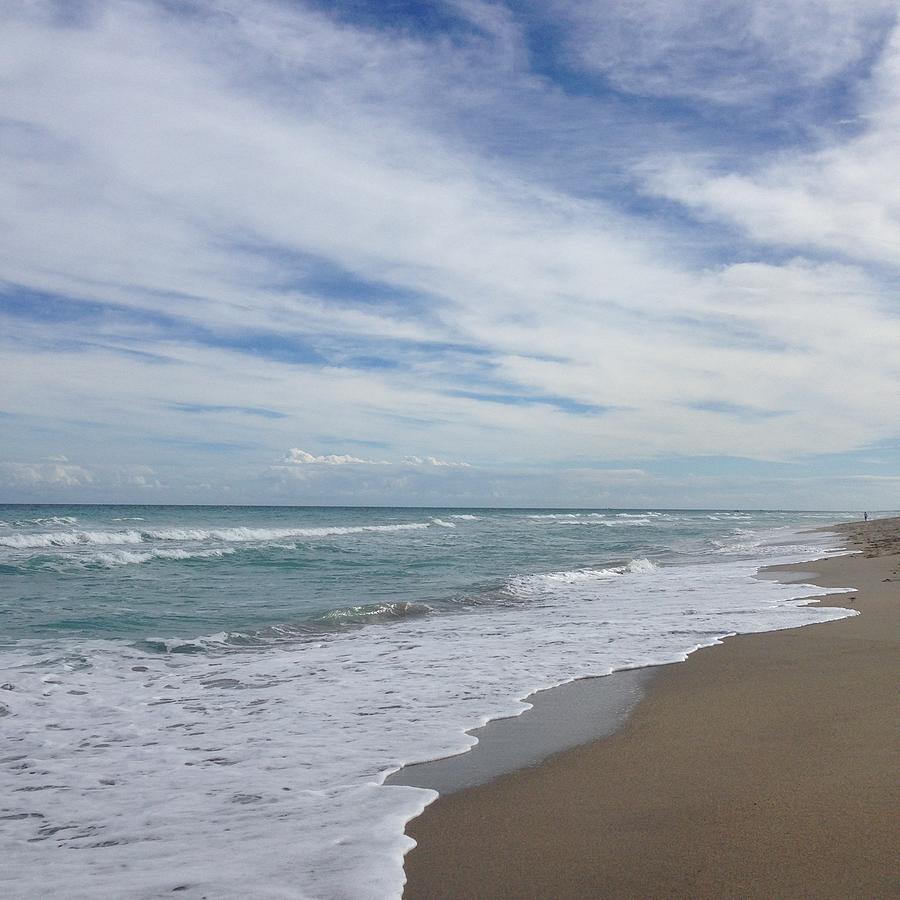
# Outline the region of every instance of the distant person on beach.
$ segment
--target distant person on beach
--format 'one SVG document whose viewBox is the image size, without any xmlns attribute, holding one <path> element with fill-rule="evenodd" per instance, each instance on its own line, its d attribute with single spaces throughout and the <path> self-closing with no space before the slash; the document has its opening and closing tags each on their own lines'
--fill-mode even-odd
<svg viewBox="0 0 900 900">
<path fill-rule="evenodd" d="M 867 522 L 868 520 L 868 513 L 866 512 L 864 512 L 864 522 Z"/>
</svg>

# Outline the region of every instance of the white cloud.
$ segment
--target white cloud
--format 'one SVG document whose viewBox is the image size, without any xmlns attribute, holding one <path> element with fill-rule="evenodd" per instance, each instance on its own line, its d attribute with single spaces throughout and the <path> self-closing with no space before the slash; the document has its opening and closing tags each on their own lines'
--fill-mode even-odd
<svg viewBox="0 0 900 900">
<path fill-rule="evenodd" d="M 347 455 L 315 455 L 299 448 L 291 448 L 284 458 L 283 463 L 294 465 L 328 465 L 332 466 L 347 465 L 355 465 L 378 466 L 393 465 L 389 461 L 368 459 Z M 470 463 L 449 461 L 432 456 L 423 456 L 410 455 L 402 457 L 402 465 L 423 467 L 446 468 L 471 468 Z"/>
<path fill-rule="evenodd" d="M 402 461 L 404 464 L 416 466 L 428 466 L 442 468 L 471 468 L 470 464 L 465 462 L 456 462 L 444 460 L 433 456 L 429 456 L 421 457 L 413 455 L 403 457 Z"/>
<path fill-rule="evenodd" d="M 895 176 L 900 124 L 900 28 L 894 29 L 870 78 L 860 84 L 860 111 L 851 134 L 823 134 L 824 141 L 812 149 L 786 150 L 775 159 L 739 172 L 722 172 L 716 161 L 664 157 L 646 167 L 649 189 L 698 211 L 706 217 L 726 221 L 764 245 L 818 252 L 868 263 L 900 266 L 900 184 Z"/>
<path fill-rule="evenodd" d="M 349 455 L 313 455 L 299 448 L 291 448 L 284 459 L 284 463 L 303 465 L 381 465 L 386 463 L 368 459 L 360 458 Z"/>
<path fill-rule="evenodd" d="M 9 487 L 79 487 L 93 482 L 93 475 L 82 466 L 53 463 L 18 463 L 6 462 L 0 464 L 0 482 Z"/>
<path fill-rule="evenodd" d="M 12 490 L 33 489 L 39 492 L 56 489 L 82 489 L 90 492 L 137 488 L 142 489 L 160 489 L 164 487 L 151 467 L 143 465 L 109 466 L 84 465 L 56 462 L 0 462 L 0 487 Z"/>
</svg>

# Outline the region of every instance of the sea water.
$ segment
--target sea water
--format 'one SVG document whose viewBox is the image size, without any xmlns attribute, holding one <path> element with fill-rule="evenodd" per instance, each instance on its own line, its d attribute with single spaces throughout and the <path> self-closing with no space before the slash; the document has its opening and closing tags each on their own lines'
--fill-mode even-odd
<svg viewBox="0 0 900 900">
<path fill-rule="evenodd" d="M 85 506 L 0 506 L 0 895 L 7 898 L 153 898 L 175 894 L 188 898 L 398 898 L 403 884 L 404 824 L 437 796 L 432 790 L 381 784 L 399 766 L 464 751 L 474 740 L 466 730 L 523 711 L 528 693 L 577 678 L 677 660 L 730 634 L 787 628 L 851 615 L 847 610 L 808 606 L 797 599 L 822 590 L 755 579 L 758 565 L 815 558 L 833 548 L 836 537 L 807 531 L 852 514 L 695 511 Z"/>
</svg>

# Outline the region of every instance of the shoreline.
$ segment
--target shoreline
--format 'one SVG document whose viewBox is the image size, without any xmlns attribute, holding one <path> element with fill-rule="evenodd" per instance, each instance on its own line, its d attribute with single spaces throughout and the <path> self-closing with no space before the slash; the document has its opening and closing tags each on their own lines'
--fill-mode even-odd
<svg viewBox="0 0 900 900">
<path fill-rule="evenodd" d="M 662 664 L 616 670 L 606 675 L 586 676 L 529 694 L 522 702 L 530 707 L 518 715 L 494 719 L 465 733 L 476 738 L 478 742 L 462 753 L 404 766 L 386 778 L 383 784 L 424 788 L 437 791 L 441 797 L 492 781 L 507 774 L 535 765 L 561 752 L 614 734 L 624 723 L 642 698 L 646 689 L 658 670 L 670 664 Z"/>
<path fill-rule="evenodd" d="M 900 520 L 877 521 L 830 528 L 852 542 L 866 541 L 861 553 L 763 569 L 762 576 L 816 573 L 802 581 L 824 587 L 857 587 L 858 593 L 830 595 L 820 604 L 861 610 L 864 615 L 780 631 L 738 635 L 696 651 L 683 663 L 659 667 L 644 697 L 618 731 L 477 786 L 444 794 L 406 827 L 418 846 L 406 854 L 406 899 L 647 897 L 898 896 L 900 877 L 890 866 L 898 832 L 890 815 L 894 771 L 889 758 L 893 695 L 889 686 L 900 618 L 900 580 L 892 582 L 900 565 Z"/>
<path fill-rule="evenodd" d="M 383 785 L 425 788 L 436 791 L 441 796 L 487 783 L 522 769 L 534 766 L 559 753 L 611 736 L 622 727 L 643 697 L 648 686 L 658 672 L 683 662 L 700 649 L 716 646 L 734 635 L 724 633 L 713 641 L 685 651 L 681 658 L 617 668 L 605 674 L 586 675 L 536 690 L 520 699 L 527 707 L 524 711 L 491 719 L 482 725 L 467 729 L 465 733 L 477 740 L 466 750 L 424 761 L 405 764 L 384 779 Z M 813 587 L 814 574 L 799 564 L 789 564 L 796 570 L 789 580 L 779 573 L 764 575 L 778 565 L 762 567 L 756 573 L 756 578 L 787 584 L 795 582 Z M 813 528 L 810 533 L 828 533 L 831 528 Z"/>
</svg>

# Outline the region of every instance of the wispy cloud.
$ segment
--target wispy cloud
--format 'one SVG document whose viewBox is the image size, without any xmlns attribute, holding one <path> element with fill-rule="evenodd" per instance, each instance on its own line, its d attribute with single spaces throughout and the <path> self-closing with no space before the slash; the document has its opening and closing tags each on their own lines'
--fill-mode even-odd
<svg viewBox="0 0 900 900">
<path fill-rule="evenodd" d="M 389 461 L 363 458 L 345 454 L 333 454 L 315 455 L 299 448 L 291 448 L 281 462 L 291 465 L 318 465 L 337 466 L 352 465 L 377 466 L 398 465 Z M 433 456 L 408 455 L 401 458 L 399 465 L 408 466 L 443 468 L 471 468 L 470 463 L 450 461 Z"/>
<path fill-rule="evenodd" d="M 837 0 L 794 0 L 788 4 L 771 0 L 645 0 L 639 3 L 617 0 L 554 0 L 550 8 L 571 26 L 565 33 L 572 64 L 601 73 L 622 89 L 633 93 L 731 105 L 777 98 L 830 82 L 871 57 L 877 51 L 885 30 L 896 18 L 896 5 L 890 0 L 860 0 L 851 4 Z"/>
<path fill-rule="evenodd" d="M 233 413 L 268 419 L 278 419 L 287 418 L 286 414 L 273 410 L 254 407 L 250 407 L 194 403 L 182 403 L 178 402 L 169 405 L 176 411 L 188 414 L 217 414 L 221 413 L 228 414 Z"/>
<path fill-rule="evenodd" d="M 865 113 L 854 130 L 828 135 L 813 148 L 806 147 L 737 171 L 721 171 L 715 160 L 664 157 L 647 166 L 649 188 L 706 216 L 730 224 L 758 244 L 862 265 L 873 264 L 896 269 L 900 262 L 900 197 L 892 177 L 898 134 L 897 122 L 900 111 L 900 38 L 895 31 L 870 76 L 856 86 L 864 91 L 860 109 Z"/>
<path fill-rule="evenodd" d="M 402 462 L 407 465 L 418 466 L 424 466 L 440 468 L 471 468 L 471 464 L 464 462 L 456 462 L 446 460 L 432 456 L 421 457 L 412 455 L 403 457 Z"/>
<path fill-rule="evenodd" d="M 9 11 L 0 40 L 5 75 L 0 100 L 0 312 L 9 464 L 30 465 L 62 447 L 98 466 L 144 461 L 171 483 L 225 485 L 264 470 L 302 435 L 353 435 L 401 463 L 333 452 L 328 441 L 282 463 L 293 479 L 366 478 L 380 465 L 384 501 L 408 477 L 428 497 L 427 479 L 467 479 L 490 500 L 498 470 L 525 472 L 587 458 L 609 471 L 643 469 L 645 460 L 674 455 L 801 461 L 810 452 L 851 453 L 897 436 L 900 328 L 892 284 L 900 237 L 900 200 L 892 188 L 900 58 L 891 3 L 725 3 L 454 3 L 427 21 L 397 21 L 377 4 L 330 9 L 302 3 L 195 2 L 189 15 L 171 3 L 89 3 L 67 17 L 51 4 L 26 4 Z M 103 441 L 66 423 L 74 411 L 106 432 Z"/>
<path fill-rule="evenodd" d="M 0 464 L 0 477 L 7 486 L 16 487 L 79 487 L 93 482 L 93 475 L 82 466 L 57 463 L 46 463 L 36 464 L 5 462 Z"/>
<path fill-rule="evenodd" d="M 0 462 L 0 487 L 10 491 L 35 490 L 38 496 L 46 497 L 47 492 L 63 491 L 62 498 L 69 498 L 73 490 L 79 492 L 74 495 L 76 499 L 82 499 L 95 490 L 100 491 L 122 489 L 156 490 L 164 487 L 151 467 L 140 465 L 109 466 L 81 465 L 69 463 L 61 456 L 62 462 Z"/>
</svg>

